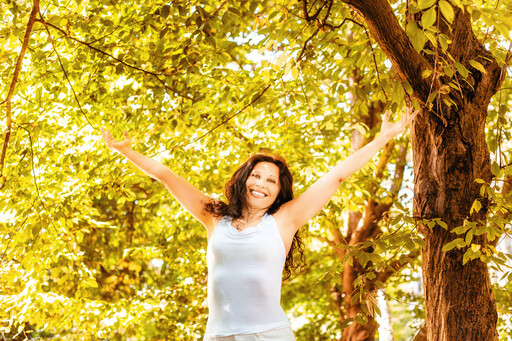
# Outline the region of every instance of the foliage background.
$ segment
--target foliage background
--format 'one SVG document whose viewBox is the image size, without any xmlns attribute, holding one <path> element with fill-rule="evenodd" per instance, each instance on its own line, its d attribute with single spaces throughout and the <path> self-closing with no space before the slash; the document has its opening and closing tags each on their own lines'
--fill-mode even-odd
<svg viewBox="0 0 512 341">
<path fill-rule="evenodd" d="M 2 118 L 12 116 L 12 128 L 4 163 L 5 184 L 0 192 L 0 327 L 4 338 L 111 339 L 143 339 L 196 340 L 202 336 L 207 316 L 206 289 L 205 234 L 202 227 L 183 211 L 159 183 L 144 176 L 118 156 L 111 154 L 100 141 L 99 126 L 109 127 L 118 138 L 127 129 L 136 142 L 133 148 L 164 163 L 208 194 L 220 199 L 224 183 L 245 158 L 263 148 L 276 151 L 287 159 L 296 179 L 296 195 L 351 151 L 351 139 L 355 131 L 370 139 L 378 130 L 378 126 L 363 123 L 369 114 L 369 103 L 382 102 L 396 114 L 402 111 L 407 86 L 400 83 L 382 52 L 368 34 L 360 17 L 341 2 L 333 2 L 329 20 L 333 29 L 319 28 L 301 18 L 301 3 L 261 1 L 117 1 L 111 0 L 41 1 L 16 83 L 12 79 L 35 2 L 17 0 L 0 3 Z M 402 189 L 396 199 L 388 195 L 400 149 L 396 146 L 380 180 L 375 175 L 377 164 L 371 164 L 341 186 L 338 196 L 302 232 L 307 246 L 308 268 L 283 287 L 283 305 L 291 318 L 298 340 L 333 340 L 341 335 L 341 324 L 333 295 L 342 266 L 330 244 L 332 226 L 346 229 L 349 211 L 362 211 L 371 194 L 367 190 L 378 184 L 377 196 L 400 202 L 381 223 L 383 234 L 371 261 L 375 269 L 383 269 L 392 258 L 418 249 L 422 243 L 411 222 L 412 168 L 408 163 Z M 406 324 L 420 325 L 423 317 L 421 293 L 403 289 L 419 280 L 419 259 L 412 260 L 389 280 L 385 291 L 392 308 L 396 339 L 408 340 L 417 329 L 406 330 Z M 474 1 L 466 6 L 471 10 L 476 33 L 498 58 L 505 59 L 510 27 L 510 4 Z M 510 173 L 510 126 L 511 84 L 507 78 L 488 111 L 488 143 L 502 178 Z M 496 286 L 502 339 L 510 334 L 510 284 L 504 287 Z M 391 1 L 400 21 L 407 2 Z M 367 253 L 354 250 L 352 261 L 366 262 Z M 503 182 L 497 181 L 492 190 L 499 194 Z M 494 268 L 509 276 L 505 266 L 497 264 Z M 406 135 L 397 142 L 406 146 Z M 6 140 L 7 124 L 1 140 Z"/>
</svg>

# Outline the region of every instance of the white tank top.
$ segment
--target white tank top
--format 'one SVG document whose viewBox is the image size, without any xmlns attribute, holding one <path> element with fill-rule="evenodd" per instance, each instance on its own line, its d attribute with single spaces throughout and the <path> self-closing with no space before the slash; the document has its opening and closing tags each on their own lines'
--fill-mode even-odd
<svg viewBox="0 0 512 341">
<path fill-rule="evenodd" d="M 207 253 L 208 275 L 208 296 L 209 316 L 206 329 L 206 336 L 225 336 L 237 334 L 256 333 L 276 328 L 289 326 L 290 322 L 280 304 L 282 273 L 286 258 L 285 248 L 273 216 L 266 214 L 256 227 L 250 227 L 239 232 L 231 225 L 231 218 L 223 217 L 215 228 L 208 244 Z"/>
</svg>

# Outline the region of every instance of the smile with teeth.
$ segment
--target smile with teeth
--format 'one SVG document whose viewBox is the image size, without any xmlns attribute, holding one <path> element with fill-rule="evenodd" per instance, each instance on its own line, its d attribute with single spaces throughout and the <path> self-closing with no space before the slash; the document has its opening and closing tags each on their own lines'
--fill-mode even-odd
<svg viewBox="0 0 512 341">
<path fill-rule="evenodd" d="M 267 195 L 263 193 L 253 190 L 250 190 L 250 192 L 254 197 L 261 198 L 265 198 Z"/>
</svg>

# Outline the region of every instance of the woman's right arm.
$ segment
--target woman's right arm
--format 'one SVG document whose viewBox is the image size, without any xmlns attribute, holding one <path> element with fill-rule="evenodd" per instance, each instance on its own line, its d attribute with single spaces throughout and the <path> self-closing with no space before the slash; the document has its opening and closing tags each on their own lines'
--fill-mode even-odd
<svg viewBox="0 0 512 341">
<path fill-rule="evenodd" d="M 108 129 L 101 128 L 102 136 L 105 142 L 109 148 L 123 155 L 145 174 L 163 183 L 176 200 L 189 212 L 207 228 L 207 230 L 213 229 L 217 219 L 210 213 L 204 211 L 204 205 L 212 199 L 197 189 L 185 179 L 175 174 L 174 172 L 164 165 L 133 150 L 130 145 L 130 139 L 126 131 L 124 133 L 125 137 L 125 141 L 116 141 Z"/>
</svg>

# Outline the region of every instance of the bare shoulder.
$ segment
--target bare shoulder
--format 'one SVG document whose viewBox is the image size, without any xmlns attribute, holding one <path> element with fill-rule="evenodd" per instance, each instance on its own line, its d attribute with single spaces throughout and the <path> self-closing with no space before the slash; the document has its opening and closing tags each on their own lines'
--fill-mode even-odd
<svg viewBox="0 0 512 341">
<path fill-rule="evenodd" d="M 279 210 L 275 213 L 273 215 L 274 218 L 280 231 L 294 235 L 300 226 L 295 226 L 294 222 L 294 218 L 291 213 L 292 211 L 287 204 L 281 206 Z"/>
<path fill-rule="evenodd" d="M 287 255 L 292 245 L 293 240 L 298 228 L 294 226 L 293 221 L 289 215 L 290 210 L 286 207 L 281 207 L 277 212 L 273 214 L 274 219 L 276 222 L 278 230 L 286 250 Z"/>
<path fill-rule="evenodd" d="M 224 217 L 220 217 L 214 216 L 212 218 L 212 226 L 213 224 L 212 229 L 213 229 L 217 226 L 222 219 Z"/>
<path fill-rule="evenodd" d="M 211 222 L 212 223 L 207 226 L 205 226 L 207 230 L 207 237 L 208 241 L 209 241 L 213 233 L 213 232 L 219 223 L 222 219 L 222 217 L 217 217 L 212 215 Z"/>
</svg>

